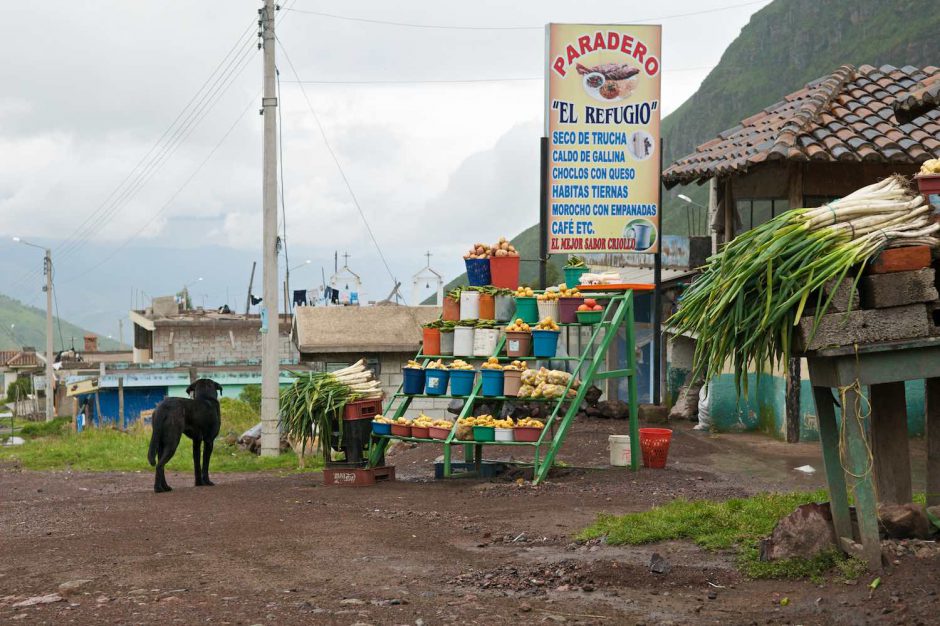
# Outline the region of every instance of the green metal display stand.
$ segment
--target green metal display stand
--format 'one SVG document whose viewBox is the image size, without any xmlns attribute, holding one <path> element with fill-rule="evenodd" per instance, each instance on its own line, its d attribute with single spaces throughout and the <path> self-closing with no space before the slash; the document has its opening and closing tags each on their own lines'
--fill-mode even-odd
<svg viewBox="0 0 940 626">
<path fill-rule="evenodd" d="M 591 293 L 592 298 L 609 299 L 602 321 L 594 325 L 564 324 L 560 326 L 579 329 L 583 326 L 594 328 L 591 337 L 578 356 L 566 356 L 543 359 L 532 357 L 507 357 L 503 355 L 505 336 L 500 339 L 493 354 L 502 361 L 566 361 L 575 363 L 569 383 L 562 398 L 482 397 L 482 378 L 477 379 L 469 396 L 431 395 L 408 395 L 403 393 L 401 386 L 391 399 L 384 413 L 394 419 L 404 416 L 414 398 L 458 399 L 465 402 L 458 418 L 470 416 L 477 401 L 496 402 L 553 402 L 554 407 L 538 440 L 534 442 L 475 442 L 456 439 L 457 420 L 446 439 L 442 440 L 372 434 L 369 458 L 370 467 L 378 465 L 391 438 L 414 442 L 444 444 L 444 477 L 452 477 L 452 451 L 454 446 L 465 445 L 465 461 L 473 461 L 479 473 L 484 445 L 513 446 L 529 446 L 534 448 L 533 469 L 533 481 L 536 485 L 545 479 L 584 400 L 585 394 L 594 382 L 614 378 L 628 378 L 631 469 L 638 470 L 641 453 L 639 438 L 633 291 L 627 290 L 618 292 Z M 626 338 L 625 357 L 628 365 L 626 369 L 602 370 L 607 355 L 621 328 Z M 432 360 L 462 358 L 466 360 L 483 359 L 487 357 L 462 357 L 426 355 L 419 352 L 415 360 L 422 360 L 425 366 Z M 574 397 L 568 400 L 567 394 L 576 376 L 580 376 L 581 383 Z"/>
</svg>

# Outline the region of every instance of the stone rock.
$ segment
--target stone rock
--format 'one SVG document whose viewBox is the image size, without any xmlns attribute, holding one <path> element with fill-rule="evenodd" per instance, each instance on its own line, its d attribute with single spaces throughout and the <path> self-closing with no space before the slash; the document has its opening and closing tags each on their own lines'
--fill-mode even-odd
<svg viewBox="0 0 940 626">
<path fill-rule="evenodd" d="M 793 512 L 779 521 L 768 539 L 761 540 L 760 557 L 762 561 L 769 561 L 792 558 L 811 558 L 823 552 L 837 547 L 829 503 L 810 503 L 799 507 Z"/>
<path fill-rule="evenodd" d="M 355 598 L 346 598 L 348 599 L 341 600 L 339 604 L 348 606 L 352 605 L 353 606 L 365 605 L 366 604 L 363 600 Z"/>
<path fill-rule="evenodd" d="M 649 566 L 649 570 L 653 573 L 660 574 L 668 574 L 671 570 L 671 564 L 658 553 L 653 553 Z"/>
<path fill-rule="evenodd" d="M 615 400 L 603 401 L 598 404 L 598 408 L 600 412 L 600 417 L 607 419 L 627 419 L 629 416 L 629 405 L 623 401 Z"/>
<path fill-rule="evenodd" d="M 650 404 L 640 404 L 638 413 L 640 422 L 645 423 L 665 424 L 668 420 L 669 409 L 665 406 Z"/>
<path fill-rule="evenodd" d="M 595 385 L 591 385 L 585 394 L 585 403 L 590 407 L 596 407 L 599 401 L 603 394 L 600 388 Z"/>
<path fill-rule="evenodd" d="M 938 293 L 935 283 L 935 271 L 931 267 L 918 270 L 866 276 L 862 278 L 862 303 L 865 308 L 884 308 L 924 302 L 931 302 L 938 299 Z"/>
<path fill-rule="evenodd" d="M 19 608 L 59 602 L 66 600 L 60 594 L 56 593 L 46 594 L 46 595 L 30 597 L 25 600 L 16 603 L 12 605 L 12 608 Z"/>
<path fill-rule="evenodd" d="M 60 584 L 58 588 L 59 592 L 67 595 L 79 591 L 93 581 L 90 579 L 75 579 Z"/>
<path fill-rule="evenodd" d="M 879 525 L 888 537 L 900 539 L 910 538 L 921 539 L 928 539 L 931 533 L 931 525 L 927 517 L 925 507 L 919 504 L 908 503 L 900 505 L 884 504 L 878 506 Z"/>
</svg>

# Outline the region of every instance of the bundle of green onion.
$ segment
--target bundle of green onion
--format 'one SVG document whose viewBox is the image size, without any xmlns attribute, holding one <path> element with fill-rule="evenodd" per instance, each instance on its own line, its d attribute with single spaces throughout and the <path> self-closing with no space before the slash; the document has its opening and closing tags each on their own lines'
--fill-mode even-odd
<svg viewBox="0 0 940 626">
<path fill-rule="evenodd" d="M 294 379 L 291 385 L 282 390 L 280 396 L 280 418 L 282 429 L 288 436 L 302 444 L 301 451 L 305 448 L 307 441 L 315 438 L 318 433 L 323 433 L 318 442 L 318 450 L 326 456 L 329 450 L 329 439 L 336 422 L 342 438 L 342 411 L 348 402 L 365 399 L 379 398 L 383 395 L 380 383 L 373 379 L 372 372 L 361 359 L 352 366 L 332 372 L 291 372 Z"/>
<path fill-rule="evenodd" d="M 856 285 L 866 262 L 886 247 L 940 244 L 935 235 L 940 227 L 929 219 L 930 208 L 921 196 L 912 192 L 904 178 L 895 175 L 816 209 L 792 209 L 735 238 L 709 259 L 702 274 L 682 296 L 678 310 L 667 323 L 673 333 L 690 335 L 698 339 L 694 359 L 694 373 L 710 378 L 722 372 L 728 362 L 733 365 L 737 387 L 746 391 L 749 367 L 759 373 L 769 364 L 783 362 L 790 356 L 794 326 L 799 323 L 810 295 L 814 294 L 816 324 L 828 309 L 837 287 L 856 266 Z"/>
</svg>

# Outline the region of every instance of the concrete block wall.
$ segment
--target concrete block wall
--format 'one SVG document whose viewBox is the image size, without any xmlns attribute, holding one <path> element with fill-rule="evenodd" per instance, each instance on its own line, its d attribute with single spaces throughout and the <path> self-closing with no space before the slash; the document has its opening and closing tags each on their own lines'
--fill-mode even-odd
<svg viewBox="0 0 940 626">
<path fill-rule="evenodd" d="M 221 325 L 210 327 L 182 326 L 161 326 L 154 332 L 153 345 L 153 361 L 158 362 L 174 361 L 188 363 L 200 363 L 222 361 L 244 361 L 261 358 L 261 335 L 256 328 L 248 326 L 226 327 Z M 279 336 L 279 356 L 281 360 L 298 361 L 299 355 L 288 333 Z"/>
</svg>

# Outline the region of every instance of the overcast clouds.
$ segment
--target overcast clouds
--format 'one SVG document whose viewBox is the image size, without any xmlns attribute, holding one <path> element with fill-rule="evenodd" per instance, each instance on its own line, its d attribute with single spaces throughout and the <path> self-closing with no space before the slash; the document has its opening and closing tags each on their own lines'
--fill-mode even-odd
<svg viewBox="0 0 940 626">
<path fill-rule="evenodd" d="M 242 302 L 251 262 L 260 258 L 261 119 L 259 115 L 260 51 L 203 120 L 139 192 L 121 202 L 107 220 L 97 220 L 79 245 L 62 246 L 108 197 L 171 123 L 243 31 L 251 28 L 259 3 L 252 0 L 46 1 L 39 3 L 5 3 L 0 30 L 9 55 L 0 70 L 0 292 L 41 305 L 38 280 L 29 273 L 40 265 L 39 251 L 9 243 L 13 234 L 53 248 L 61 316 L 106 334 L 116 334 L 116 318 L 125 315 L 135 289 L 154 295 L 172 292 L 201 275 L 208 305 Z M 307 84 L 306 89 L 394 272 L 410 297 L 410 277 L 423 265 L 425 248 L 433 252 L 432 264 L 448 278 L 460 270 L 462 250 L 473 241 L 513 235 L 537 220 L 537 144 L 542 125 L 542 82 L 531 81 L 449 84 L 343 85 Z M 304 81 L 366 81 L 525 78 L 541 76 L 544 36 L 542 30 L 454 30 L 410 28 L 340 20 L 283 10 L 278 35 Z M 389 21 L 472 26 L 539 26 L 549 21 L 628 22 L 740 5 L 723 11 L 663 19 L 664 114 L 674 109 L 692 93 L 753 13 L 768 3 L 727 0 L 649 2 L 329 2 L 313 0 L 283 0 L 284 7 Z M 330 273 L 334 249 L 351 252 L 350 265 L 365 278 L 367 298 L 383 298 L 392 286 L 334 165 L 280 49 L 288 242 L 292 266 L 309 257 L 314 262 L 291 276 L 295 286 L 319 284 L 320 265 Z M 235 129 L 196 176 L 173 197 L 236 120 Z"/>
</svg>

